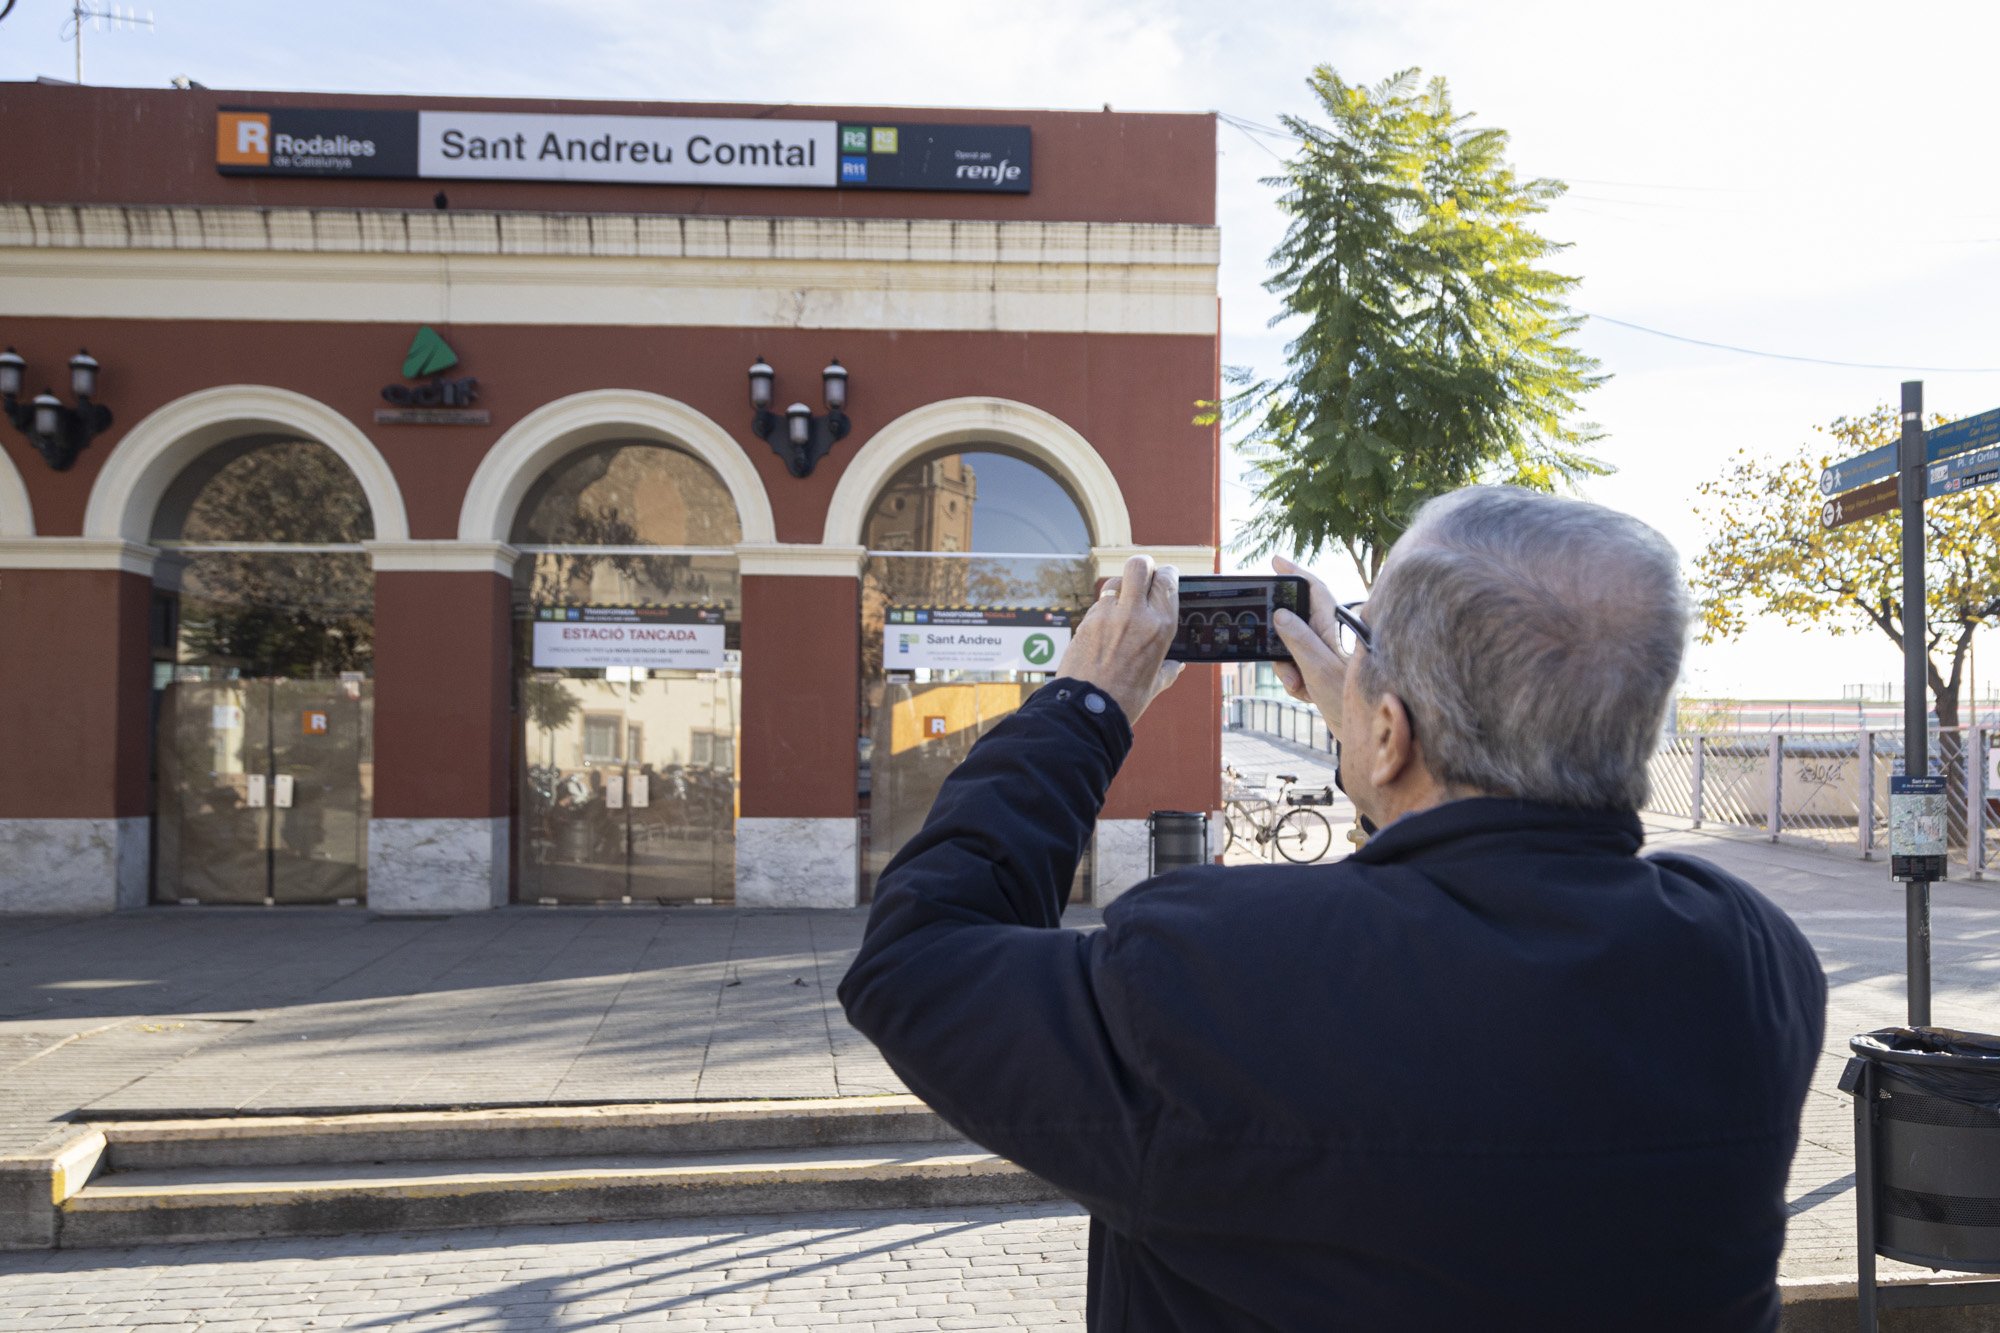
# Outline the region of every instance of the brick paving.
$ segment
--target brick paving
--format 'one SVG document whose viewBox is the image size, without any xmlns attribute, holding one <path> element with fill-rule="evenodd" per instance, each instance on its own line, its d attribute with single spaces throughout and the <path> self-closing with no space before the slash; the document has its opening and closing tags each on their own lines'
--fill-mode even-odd
<svg viewBox="0 0 2000 1333">
<path fill-rule="evenodd" d="M 695 908 L 518 909 L 431 920 L 379 920 L 359 911 L 176 909 L 93 918 L 11 920 L 0 934 L 0 1153 L 25 1151 L 57 1130 L 56 1117 L 206 1111 L 651 1100 L 702 1097 L 852 1095 L 902 1090 L 871 1047 L 847 1026 L 832 993 L 858 942 L 864 912 L 740 912 Z M 1654 819 L 1651 846 L 1687 848 L 1740 872 L 1791 912 L 1817 946 L 1832 986 L 1828 1049 L 1816 1077 L 1788 1195 L 1794 1213 L 1783 1271 L 1792 1277 L 1852 1271 L 1851 1102 L 1835 1089 L 1848 1035 L 1902 1019 L 1902 895 L 1882 866 L 1841 852 L 1703 831 Z M 1940 884 L 1934 907 L 1935 1021 L 1976 1030 L 2000 1030 L 2000 883 Z M 1311 785 L 1331 780 L 1326 757 L 1231 732 L 1224 753 L 1250 775 L 1297 771 Z M 1080 907 L 1070 920 L 1088 926 L 1100 916 Z"/>
<path fill-rule="evenodd" d="M 701 1219 L 23 1254 L 0 1254 L 0 1332 L 138 1327 L 240 1333 L 304 1330 L 448 1329 L 453 1330 L 635 1329 L 714 1330 L 853 1328 L 857 1330 L 1036 1329 L 1079 1326 L 1083 1314 L 1086 1222 L 1072 1206 L 1045 1204 L 889 1212 L 852 1212 L 741 1219 Z"/>
</svg>

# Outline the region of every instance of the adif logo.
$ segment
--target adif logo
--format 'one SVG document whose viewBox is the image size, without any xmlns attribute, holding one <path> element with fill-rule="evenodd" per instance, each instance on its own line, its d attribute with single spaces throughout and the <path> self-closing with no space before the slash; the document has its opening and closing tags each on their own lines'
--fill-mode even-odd
<svg viewBox="0 0 2000 1333">
<path fill-rule="evenodd" d="M 217 161 L 219 165 L 243 165 L 266 166 L 270 164 L 271 140 L 271 119 L 269 113 L 253 112 L 219 112 L 217 126 Z"/>
</svg>

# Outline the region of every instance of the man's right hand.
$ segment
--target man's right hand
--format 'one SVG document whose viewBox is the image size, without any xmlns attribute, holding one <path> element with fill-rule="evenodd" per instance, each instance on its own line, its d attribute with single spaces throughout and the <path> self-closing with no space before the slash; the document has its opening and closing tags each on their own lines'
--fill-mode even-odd
<svg viewBox="0 0 2000 1333">
<path fill-rule="evenodd" d="M 1274 614 L 1272 624 L 1294 659 L 1274 663 L 1275 675 L 1290 696 L 1318 707 L 1330 728 L 1338 729 L 1341 719 L 1344 684 L 1350 659 L 1338 651 L 1338 622 L 1334 612 L 1336 598 L 1318 578 L 1288 559 L 1279 556 L 1272 561 L 1276 573 L 1304 578 L 1309 588 L 1309 619 L 1304 620 L 1282 608 Z"/>
</svg>

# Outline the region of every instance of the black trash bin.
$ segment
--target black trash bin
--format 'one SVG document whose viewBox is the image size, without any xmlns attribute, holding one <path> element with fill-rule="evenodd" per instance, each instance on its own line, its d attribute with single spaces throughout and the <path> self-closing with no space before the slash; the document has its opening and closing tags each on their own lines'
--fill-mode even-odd
<svg viewBox="0 0 2000 1333">
<path fill-rule="evenodd" d="M 1941 1028 L 1888 1028 L 1853 1036 L 1840 1087 L 1856 1096 L 1856 1176 L 1862 1327 L 1873 1328 L 1876 1302 L 1885 1308 L 1922 1304 L 1985 1304 L 2000 1301 L 2000 1283 L 1985 1282 L 1934 1289 L 1930 1299 L 1909 1288 L 1874 1288 L 1873 1255 L 1878 1254 L 1923 1267 L 2000 1274 L 2000 1037 Z"/>
<path fill-rule="evenodd" d="M 1155 811 L 1148 817 L 1150 874 L 1157 875 L 1186 866 L 1206 864 L 1209 859 L 1207 848 L 1208 815 L 1200 812 Z"/>
</svg>

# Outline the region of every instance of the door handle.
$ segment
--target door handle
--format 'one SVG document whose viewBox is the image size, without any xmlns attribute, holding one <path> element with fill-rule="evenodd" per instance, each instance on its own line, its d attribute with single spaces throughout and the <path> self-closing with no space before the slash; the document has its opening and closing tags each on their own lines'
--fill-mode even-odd
<svg viewBox="0 0 2000 1333">
<path fill-rule="evenodd" d="M 246 779 L 246 791 L 245 802 L 246 808 L 263 808 L 267 805 L 266 794 L 266 774 L 247 774 Z"/>
<path fill-rule="evenodd" d="M 274 789 L 274 807 L 281 809 L 293 808 L 294 788 L 294 778 L 286 773 L 275 776 L 273 785 Z"/>
</svg>

